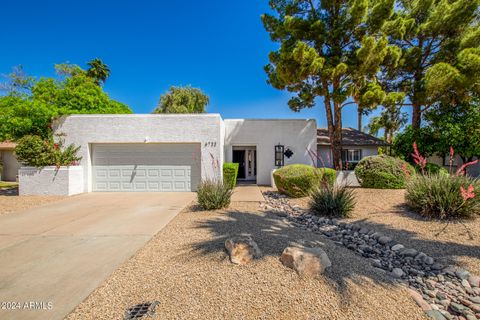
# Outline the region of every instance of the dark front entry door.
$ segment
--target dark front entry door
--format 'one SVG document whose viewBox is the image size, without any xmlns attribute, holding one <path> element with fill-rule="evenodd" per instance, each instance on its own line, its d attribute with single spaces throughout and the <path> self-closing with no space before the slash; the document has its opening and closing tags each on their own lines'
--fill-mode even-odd
<svg viewBox="0 0 480 320">
<path fill-rule="evenodd" d="M 239 179 L 245 179 L 245 150 L 233 150 L 233 162 L 239 164 L 238 176 L 236 177 Z"/>
</svg>

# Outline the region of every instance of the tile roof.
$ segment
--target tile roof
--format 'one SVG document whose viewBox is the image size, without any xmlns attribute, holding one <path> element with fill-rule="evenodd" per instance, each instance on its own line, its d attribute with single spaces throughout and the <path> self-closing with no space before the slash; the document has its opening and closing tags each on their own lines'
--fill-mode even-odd
<svg viewBox="0 0 480 320">
<path fill-rule="evenodd" d="M 9 141 L 2 141 L 4 142 L 0 142 L 0 150 L 11 150 L 15 149 L 16 145 L 16 143 Z"/>
<path fill-rule="evenodd" d="M 387 145 L 384 141 L 371 135 L 367 134 L 355 129 L 351 128 L 342 128 L 342 144 L 346 146 L 350 145 L 363 146 L 382 146 Z M 330 139 L 328 133 L 328 129 L 324 128 L 319 128 L 321 129 L 317 129 L 317 145 L 330 145 Z"/>
</svg>

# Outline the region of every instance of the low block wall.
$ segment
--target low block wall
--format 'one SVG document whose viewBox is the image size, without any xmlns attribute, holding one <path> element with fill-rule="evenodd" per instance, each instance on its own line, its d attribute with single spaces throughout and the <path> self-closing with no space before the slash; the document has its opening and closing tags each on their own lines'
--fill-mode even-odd
<svg viewBox="0 0 480 320">
<path fill-rule="evenodd" d="M 58 168 L 56 167 L 50 166 L 42 168 L 28 167 L 22 167 L 19 171 L 19 195 L 62 195 L 67 196 L 77 194 L 83 192 L 83 178 L 84 180 L 83 168 L 79 166 L 63 167 Z"/>
</svg>

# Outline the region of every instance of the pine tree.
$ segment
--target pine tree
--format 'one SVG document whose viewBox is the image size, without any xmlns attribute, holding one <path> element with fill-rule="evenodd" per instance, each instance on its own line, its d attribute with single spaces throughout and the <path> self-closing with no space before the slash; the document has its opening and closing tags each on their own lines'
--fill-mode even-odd
<svg viewBox="0 0 480 320">
<path fill-rule="evenodd" d="M 265 67 L 269 83 L 275 88 L 295 93 L 288 103 L 290 108 L 295 111 L 316 106 L 316 97 L 323 97 L 323 103 L 325 108 L 334 164 L 337 169 L 341 164 L 341 150 L 342 110 L 348 105 L 361 103 L 364 108 L 381 103 L 385 98 L 386 94 L 376 82 L 376 76 L 382 64 L 396 65 L 400 52 L 398 48 L 389 46 L 387 38 L 380 33 L 385 23 L 394 14 L 394 0 L 381 0 L 373 2 L 366 0 L 270 0 L 270 6 L 275 11 L 274 15 L 266 14 L 262 16 L 263 22 L 273 41 L 280 43 L 280 48 L 269 55 L 270 64 Z"/>
<path fill-rule="evenodd" d="M 415 131 L 420 128 L 423 113 L 440 101 L 447 91 L 465 88 L 465 82 L 460 78 L 465 77 L 457 67 L 467 56 L 471 59 L 479 60 L 478 44 L 480 43 L 480 32 L 478 25 L 479 0 L 402 0 L 397 2 L 395 15 L 384 26 L 384 31 L 388 34 L 390 43 L 394 44 L 401 49 L 402 55 L 398 68 L 384 73 L 384 83 L 393 90 L 405 92 L 408 99 L 406 105 L 412 107 L 412 126 Z M 453 94 L 459 97 L 460 92 Z"/>
</svg>

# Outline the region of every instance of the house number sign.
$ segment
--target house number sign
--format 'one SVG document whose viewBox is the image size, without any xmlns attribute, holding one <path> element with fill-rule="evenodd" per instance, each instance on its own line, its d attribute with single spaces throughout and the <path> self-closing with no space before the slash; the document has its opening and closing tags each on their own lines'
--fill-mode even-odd
<svg viewBox="0 0 480 320">
<path fill-rule="evenodd" d="M 204 146 L 207 147 L 216 147 L 216 144 L 218 144 L 214 141 L 207 141 Z"/>
</svg>

